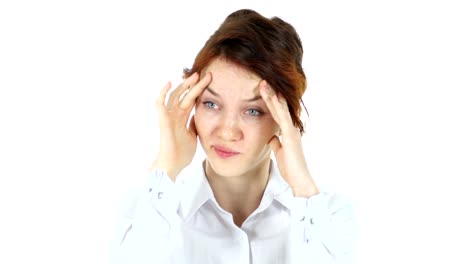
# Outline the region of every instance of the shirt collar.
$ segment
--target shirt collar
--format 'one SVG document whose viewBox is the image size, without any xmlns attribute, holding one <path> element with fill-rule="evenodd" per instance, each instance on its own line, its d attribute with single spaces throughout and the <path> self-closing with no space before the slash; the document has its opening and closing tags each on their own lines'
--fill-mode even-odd
<svg viewBox="0 0 468 264">
<path fill-rule="evenodd" d="M 204 169 L 204 162 L 192 162 L 183 172 L 182 178 L 180 183 L 181 185 L 181 199 L 180 208 L 183 218 L 187 220 L 206 202 L 211 198 L 214 200 L 214 195 L 206 177 Z"/>
<path fill-rule="evenodd" d="M 206 203 L 209 199 L 216 201 L 212 190 L 206 177 L 204 169 L 204 162 L 192 162 L 192 164 L 185 169 L 181 178 L 178 182 L 181 186 L 181 198 L 180 209 L 183 217 L 186 221 Z M 262 210 L 266 208 L 271 204 L 273 200 L 276 200 L 291 211 L 293 204 L 293 196 L 290 187 L 281 175 L 275 162 L 271 159 L 270 166 L 270 173 L 268 182 L 261 202 L 259 206 L 259 210 Z"/>
<path fill-rule="evenodd" d="M 266 187 L 263 197 L 258 209 L 261 211 L 265 209 L 275 200 L 279 202 L 288 209 L 291 210 L 293 206 L 293 195 L 291 190 L 288 184 L 281 175 L 275 161 L 271 159 L 270 166 L 270 171 L 269 180 Z"/>
</svg>

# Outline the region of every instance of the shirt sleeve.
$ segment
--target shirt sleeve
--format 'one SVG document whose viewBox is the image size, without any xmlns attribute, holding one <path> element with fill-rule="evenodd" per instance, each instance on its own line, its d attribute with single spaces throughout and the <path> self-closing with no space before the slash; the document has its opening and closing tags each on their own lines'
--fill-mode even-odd
<svg viewBox="0 0 468 264">
<path fill-rule="evenodd" d="M 138 191 L 135 198 L 130 200 L 125 209 L 117 224 L 111 247 L 110 258 L 110 263 L 151 263 L 164 263 L 170 257 L 172 234 L 171 230 L 178 222 L 178 218 L 177 211 L 180 201 L 176 185 L 169 177 L 165 171 L 155 170 L 149 174 L 145 183 Z"/>
<path fill-rule="evenodd" d="M 356 264 L 357 226 L 354 207 L 350 199 L 338 194 L 324 192 L 309 198 L 295 197 L 295 213 L 294 220 L 302 232 L 300 240 L 303 245 L 320 243 L 324 250 L 329 256 L 331 263 L 340 264 Z"/>
</svg>

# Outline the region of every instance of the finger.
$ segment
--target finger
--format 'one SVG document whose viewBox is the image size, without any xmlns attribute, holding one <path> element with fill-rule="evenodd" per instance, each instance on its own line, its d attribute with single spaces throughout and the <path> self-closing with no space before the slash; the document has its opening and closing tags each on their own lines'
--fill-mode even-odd
<svg viewBox="0 0 468 264">
<path fill-rule="evenodd" d="M 171 82 L 168 82 L 163 88 L 160 93 L 157 99 L 157 101 L 156 103 L 158 107 L 163 106 L 165 105 L 165 101 L 167 92 L 168 92 L 171 87 Z"/>
<path fill-rule="evenodd" d="M 199 77 L 198 73 L 194 73 L 176 88 L 171 94 L 169 98 L 168 105 L 171 108 L 179 104 L 180 98 L 180 97 L 183 93 L 197 82 Z"/>
<path fill-rule="evenodd" d="M 279 110 L 273 102 L 274 93 L 273 88 L 272 90 L 264 79 L 260 84 L 260 94 L 265 102 L 273 118 L 278 125 L 282 125 L 280 123 L 281 121 L 279 115 Z"/>
<path fill-rule="evenodd" d="M 295 126 L 292 120 L 291 114 L 290 114 L 288 105 L 286 100 L 282 95 L 278 93 L 278 94 L 274 96 L 273 101 L 277 108 L 281 109 L 278 113 L 280 121 L 280 128 L 283 133 L 283 135 L 292 135 L 299 136 L 299 138 L 301 134 L 299 128 Z"/>
<path fill-rule="evenodd" d="M 278 137 L 276 136 L 277 135 L 273 136 L 271 140 L 268 142 L 270 143 L 268 143 L 273 150 L 275 154 L 276 154 L 281 147 L 281 143 Z"/>
<path fill-rule="evenodd" d="M 289 110 L 288 105 L 286 100 L 281 94 L 276 92 L 268 85 L 265 80 L 261 85 L 260 90 L 263 91 L 262 96 L 268 107 L 274 119 L 279 126 L 281 131 L 287 131 L 291 130 L 294 126 Z"/>
<path fill-rule="evenodd" d="M 179 107 L 183 110 L 187 110 L 192 108 L 195 103 L 197 97 L 199 96 L 212 80 L 212 74 L 209 72 L 194 86 L 187 92 L 180 102 Z"/>
<path fill-rule="evenodd" d="M 292 119 L 289 110 L 287 102 L 283 95 L 279 93 L 278 93 L 273 96 L 273 102 L 277 109 L 279 109 L 278 114 L 279 117 L 282 122 L 289 124 L 289 123 L 292 124 Z"/>
</svg>

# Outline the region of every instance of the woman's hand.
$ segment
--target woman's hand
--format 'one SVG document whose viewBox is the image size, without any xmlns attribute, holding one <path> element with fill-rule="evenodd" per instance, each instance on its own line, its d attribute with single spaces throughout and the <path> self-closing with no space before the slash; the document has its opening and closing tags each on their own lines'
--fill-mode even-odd
<svg viewBox="0 0 468 264">
<path fill-rule="evenodd" d="M 171 87 L 171 83 L 168 83 L 162 90 L 157 100 L 156 106 L 158 111 L 160 134 L 160 143 L 159 152 L 156 160 L 152 165 L 151 170 L 156 168 L 166 171 L 174 182 L 177 176 L 192 160 L 196 150 L 197 142 L 197 133 L 193 117 L 191 118 L 189 126 L 187 128 L 188 119 L 198 97 L 211 81 L 212 77 L 211 73 L 207 73 L 199 82 L 199 73 L 194 73 L 175 89 L 170 95 L 166 103 L 166 95 Z"/>
<path fill-rule="evenodd" d="M 279 126 L 280 130 L 280 138 L 276 135 L 270 140 L 269 144 L 274 152 L 279 169 L 281 174 L 291 188 L 295 196 L 300 197 L 309 197 L 319 193 L 319 191 L 310 175 L 306 162 L 302 146 L 300 130 L 294 126 L 289 112 L 287 103 L 285 99 L 281 94 L 277 93 L 263 80 L 260 84 L 260 93 L 274 119 Z"/>
</svg>

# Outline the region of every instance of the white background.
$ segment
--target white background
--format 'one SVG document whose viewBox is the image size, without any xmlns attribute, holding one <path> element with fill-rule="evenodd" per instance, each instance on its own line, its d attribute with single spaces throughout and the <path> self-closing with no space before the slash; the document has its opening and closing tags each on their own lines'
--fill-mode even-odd
<svg viewBox="0 0 468 264">
<path fill-rule="evenodd" d="M 461 1 L 314 1 L 306 3 L 291 1 L 239 1 L 235 2 L 177 1 L 161 4 L 154 1 L 1 1 L 0 9 L 0 263 L 104 263 L 112 226 L 125 189 L 143 179 L 156 154 L 158 143 L 155 101 L 159 91 L 168 80 L 178 85 L 183 67 L 189 67 L 199 49 L 229 13 L 240 8 L 253 8 L 267 17 L 278 16 L 295 26 L 303 41 L 305 51 L 303 64 L 308 78 L 308 90 L 304 99 L 310 114 L 305 139 L 307 157 L 313 175 L 323 188 L 344 192 L 354 199 L 357 206 L 360 226 L 359 263 L 468 263 L 465 251 L 468 244 L 466 179 L 468 175 L 468 62 L 467 9 Z"/>
</svg>

